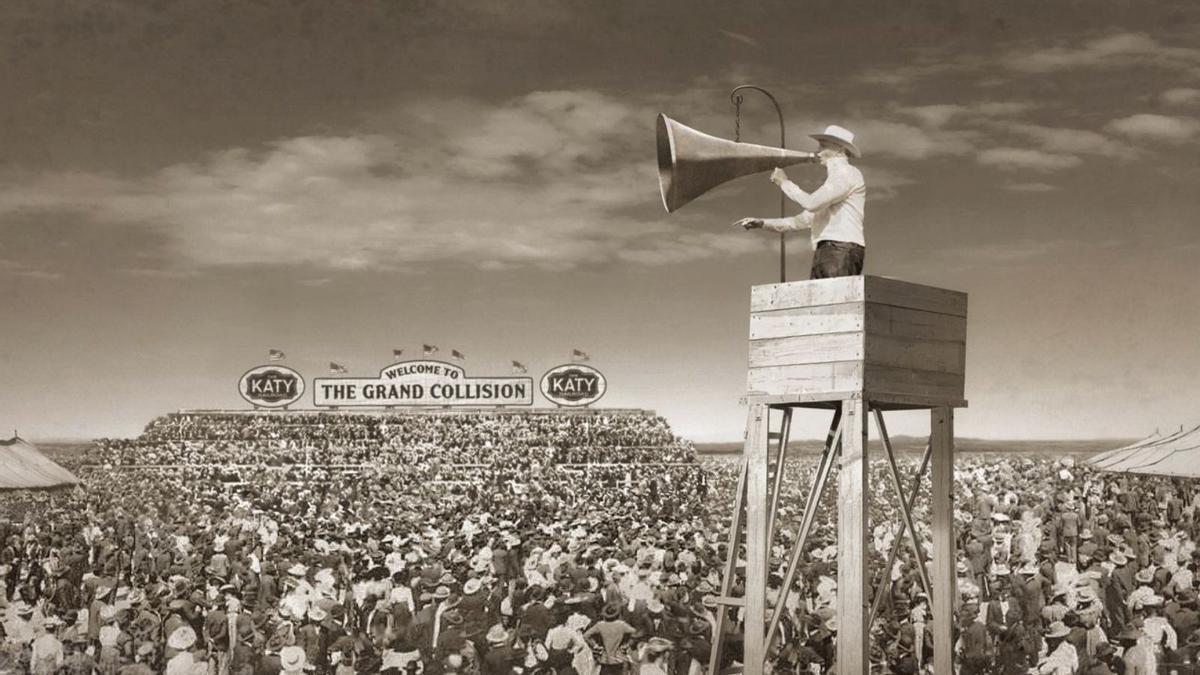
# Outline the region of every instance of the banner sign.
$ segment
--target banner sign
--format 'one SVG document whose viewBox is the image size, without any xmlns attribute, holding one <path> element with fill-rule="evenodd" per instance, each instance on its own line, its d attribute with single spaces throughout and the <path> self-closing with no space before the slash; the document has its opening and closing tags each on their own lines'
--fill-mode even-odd
<svg viewBox="0 0 1200 675">
<path fill-rule="evenodd" d="M 314 405 L 318 407 L 439 406 L 462 406 L 533 405 L 533 379 L 528 377 L 503 377 L 469 378 L 462 367 L 446 362 L 431 360 L 416 360 L 396 363 L 385 367 L 376 378 L 314 378 L 313 383 Z"/>
<path fill-rule="evenodd" d="M 590 366 L 579 364 L 566 364 L 554 368 L 544 374 L 541 381 L 541 391 L 548 400 L 558 405 L 572 407 L 589 405 L 597 401 L 605 394 L 607 386 L 606 378 L 601 372 Z"/>
<path fill-rule="evenodd" d="M 275 408 L 285 407 L 300 399 L 305 389 L 303 377 L 296 371 L 282 365 L 265 365 L 250 369 L 239 380 L 239 392 L 246 401 L 258 407 Z"/>
</svg>

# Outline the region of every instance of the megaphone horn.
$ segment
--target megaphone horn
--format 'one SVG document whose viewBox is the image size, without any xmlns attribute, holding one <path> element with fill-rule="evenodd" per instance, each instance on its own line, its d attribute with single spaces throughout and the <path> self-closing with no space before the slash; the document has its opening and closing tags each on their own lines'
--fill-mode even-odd
<svg viewBox="0 0 1200 675">
<path fill-rule="evenodd" d="M 699 132 L 660 113 L 657 118 L 656 131 L 660 190 L 666 211 L 672 212 L 713 188 L 735 178 L 779 167 L 790 166 L 799 163 L 817 161 L 815 154 L 727 140 Z"/>
</svg>

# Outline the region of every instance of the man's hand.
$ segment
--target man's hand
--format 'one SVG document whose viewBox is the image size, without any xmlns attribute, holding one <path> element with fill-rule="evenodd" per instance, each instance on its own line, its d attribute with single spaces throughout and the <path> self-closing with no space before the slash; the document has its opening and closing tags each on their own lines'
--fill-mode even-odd
<svg viewBox="0 0 1200 675">
<path fill-rule="evenodd" d="M 734 227 L 739 227 L 745 230 L 760 229 L 764 226 L 764 221 L 760 218 L 744 218 L 734 223 Z"/>
<path fill-rule="evenodd" d="M 772 172 L 770 176 L 770 181 L 780 187 L 788 179 L 787 175 L 783 169 L 777 167 Z"/>
</svg>

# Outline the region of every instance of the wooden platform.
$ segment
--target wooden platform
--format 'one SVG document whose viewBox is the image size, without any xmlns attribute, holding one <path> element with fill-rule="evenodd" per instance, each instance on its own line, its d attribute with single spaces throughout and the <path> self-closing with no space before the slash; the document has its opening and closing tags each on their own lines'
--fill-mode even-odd
<svg viewBox="0 0 1200 675">
<path fill-rule="evenodd" d="M 836 407 L 841 400 L 865 398 L 877 410 L 966 407 L 964 395 L 967 318 L 967 294 L 876 276 L 856 276 L 756 286 L 752 288 L 747 399 L 758 402 L 822 408 Z"/>
</svg>

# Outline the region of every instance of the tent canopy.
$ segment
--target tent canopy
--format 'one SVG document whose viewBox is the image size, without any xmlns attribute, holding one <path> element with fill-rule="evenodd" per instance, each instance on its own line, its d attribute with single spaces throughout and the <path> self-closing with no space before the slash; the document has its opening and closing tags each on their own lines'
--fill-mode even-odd
<svg viewBox="0 0 1200 675">
<path fill-rule="evenodd" d="M 1135 444 L 1102 453 L 1088 460 L 1095 468 L 1108 471 L 1183 477 L 1200 477 L 1200 424 L 1193 428 L 1180 430 L 1164 436 L 1157 433 Z"/>
<path fill-rule="evenodd" d="M 15 436 L 8 440 L 0 440 L 0 490 L 31 489 L 44 489 L 75 486 L 80 480 L 68 470 L 57 464 L 41 453 L 35 446 L 21 438 Z"/>
</svg>

